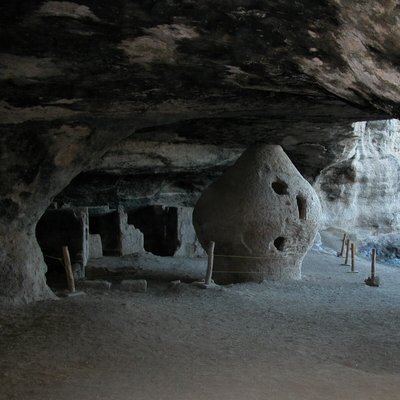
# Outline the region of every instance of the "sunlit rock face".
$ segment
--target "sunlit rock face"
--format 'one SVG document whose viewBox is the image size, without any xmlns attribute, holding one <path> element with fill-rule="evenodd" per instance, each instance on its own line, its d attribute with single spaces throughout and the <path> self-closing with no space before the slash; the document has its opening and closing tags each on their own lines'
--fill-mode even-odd
<svg viewBox="0 0 400 400">
<path fill-rule="evenodd" d="M 201 244 L 206 249 L 210 241 L 214 241 L 216 254 L 214 268 L 214 281 L 221 283 L 226 283 L 246 281 L 261 281 L 266 278 L 275 279 L 299 279 L 301 275 L 301 264 L 306 251 L 312 243 L 317 231 L 321 214 L 318 197 L 310 185 L 295 168 L 280 146 L 260 145 L 253 145 L 240 157 L 236 164 L 204 191 L 194 210 L 193 218 L 195 229 Z"/>
<path fill-rule="evenodd" d="M 378 247 L 383 257 L 399 257 L 400 229 L 400 120 L 388 120 L 386 121 L 362 122 L 354 124 L 354 134 L 353 139 L 348 141 L 348 145 L 338 157 L 338 161 L 323 170 L 317 179 L 314 186 L 321 199 L 323 213 L 322 226 L 327 227 L 334 227 L 342 229 L 356 236 L 362 249 L 366 250 L 373 246 Z"/>
</svg>

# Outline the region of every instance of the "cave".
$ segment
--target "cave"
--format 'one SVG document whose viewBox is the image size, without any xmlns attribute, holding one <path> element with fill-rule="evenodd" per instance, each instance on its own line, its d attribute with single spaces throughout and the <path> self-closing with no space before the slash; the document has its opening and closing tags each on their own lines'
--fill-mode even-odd
<svg viewBox="0 0 400 400">
<path fill-rule="evenodd" d="M 178 234 L 178 215 L 176 207 L 150 206 L 132 210 L 128 214 L 128 223 L 133 225 L 143 233 L 144 237 L 144 249 L 152 254 L 160 256 L 173 256 L 177 250 L 179 245 Z"/>
<path fill-rule="evenodd" d="M 338 0 L 136 1 L 76 0 L 3 0 L 0 5 L 0 372 L 0 400 L 93 398 L 102 399 L 223 399 L 398 398 L 400 366 L 399 320 L 400 249 L 400 6 L 397 0 L 346 1 Z M 350 272 L 339 255 L 344 233 L 355 243 L 358 274 Z M 68 245 L 77 292 L 68 289 L 60 248 Z M 377 250 L 377 274 L 383 284 L 368 287 L 372 249 Z"/>
</svg>

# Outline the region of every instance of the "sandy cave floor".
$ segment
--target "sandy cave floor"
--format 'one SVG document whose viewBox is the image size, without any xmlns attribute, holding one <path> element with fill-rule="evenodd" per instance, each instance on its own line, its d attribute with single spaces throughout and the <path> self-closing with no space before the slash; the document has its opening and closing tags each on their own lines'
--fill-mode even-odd
<svg viewBox="0 0 400 400">
<path fill-rule="evenodd" d="M 369 261 L 358 260 L 359 274 L 349 274 L 339 258 L 314 249 L 307 256 L 303 265 L 303 280 L 296 282 L 265 282 L 261 284 L 243 284 L 220 288 L 204 290 L 185 284 L 173 289 L 162 283 L 150 283 L 148 293 L 140 293 L 88 291 L 86 296 L 43 302 L 21 307 L 0 310 L 0 399 L 53 399 L 172 400 L 229 399 L 308 399 L 400 399 L 400 268 L 378 265 L 382 286 L 378 288 L 367 287 L 363 282 L 369 272 Z"/>
</svg>

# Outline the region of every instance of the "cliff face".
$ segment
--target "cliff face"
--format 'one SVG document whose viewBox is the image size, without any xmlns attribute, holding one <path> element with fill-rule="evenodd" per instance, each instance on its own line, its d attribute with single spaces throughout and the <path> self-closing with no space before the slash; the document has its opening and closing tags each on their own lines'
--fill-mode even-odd
<svg viewBox="0 0 400 400">
<path fill-rule="evenodd" d="M 381 255 L 388 258 L 398 255 L 398 247 L 400 235 L 400 120 L 388 120 L 386 121 L 362 122 L 354 124 L 353 137 L 344 142 L 342 152 L 338 157 L 338 161 L 324 169 L 317 179 L 314 186 L 322 201 L 323 215 L 323 226 L 328 227 L 336 227 L 357 235 L 362 251 L 367 251 L 372 245 L 381 250 Z"/>
</svg>

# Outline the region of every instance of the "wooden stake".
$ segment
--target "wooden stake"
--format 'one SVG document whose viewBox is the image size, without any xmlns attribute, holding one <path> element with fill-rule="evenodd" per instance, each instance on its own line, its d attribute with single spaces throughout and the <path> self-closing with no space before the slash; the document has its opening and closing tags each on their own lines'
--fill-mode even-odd
<svg viewBox="0 0 400 400">
<path fill-rule="evenodd" d="M 341 250 L 339 256 L 342 257 L 343 257 L 344 250 L 345 246 L 346 237 L 346 233 L 345 232 L 343 236 Z"/>
<path fill-rule="evenodd" d="M 209 243 L 208 256 L 208 260 L 207 271 L 205 279 L 205 284 L 208 285 L 211 283 L 211 279 L 213 270 L 214 254 L 215 243 L 216 242 L 212 241 Z"/>
<path fill-rule="evenodd" d="M 353 243 L 351 243 L 351 272 L 354 273 L 358 271 L 355 271 L 355 244 Z"/>
<path fill-rule="evenodd" d="M 348 238 L 346 241 L 346 248 L 345 261 L 344 265 L 349 265 L 348 263 L 349 257 L 349 253 L 350 241 Z"/>
<path fill-rule="evenodd" d="M 365 282 L 368 286 L 375 287 L 379 287 L 380 283 L 380 280 L 378 276 L 376 276 L 376 257 L 377 253 L 376 249 L 372 249 L 371 260 L 371 276 L 366 279 Z"/>
<path fill-rule="evenodd" d="M 63 254 L 64 266 L 66 272 L 67 282 L 68 288 L 71 293 L 75 293 L 75 284 L 73 275 L 72 271 L 72 267 L 71 263 L 70 254 L 67 246 L 63 246 L 62 249 Z"/>
<path fill-rule="evenodd" d="M 376 249 L 372 249 L 371 262 L 371 279 L 373 280 L 375 278 L 376 270 Z"/>
</svg>

